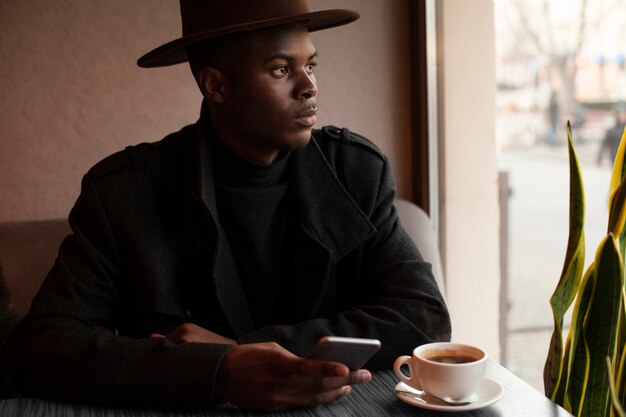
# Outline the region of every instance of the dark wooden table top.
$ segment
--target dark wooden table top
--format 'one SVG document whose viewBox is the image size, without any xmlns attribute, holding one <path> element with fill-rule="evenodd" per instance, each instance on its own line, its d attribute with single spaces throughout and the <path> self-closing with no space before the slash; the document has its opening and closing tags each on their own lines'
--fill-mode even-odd
<svg viewBox="0 0 626 417">
<path fill-rule="evenodd" d="M 371 416 L 375 417 L 396 416 L 439 416 L 450 413 L 438 411 L 431 411 L 407 405 L 396 398 L 394 388 L 398 382 L 392 371 L 382 371 L 374 373 L 374 378 L 370 383 L 354 387 L 353 392 L 339 401 L 327 405 L 272 413 L 257 413 L 244 411 L 230 407 L 224 407 L 194 412 L 185 412 L 150 410 L 136 410 L 96 407 L 62 403 L 30 398 L 13 399 L 0 401 L 0 416 L 5 417 L 160 417 L 210 417 L 233 416 L 302 417 L 357 417 Z M 453 412 L 454 417 L 542 417 L 546 416 L 563 417 L 572 416 L 568 412 L 557 406 L 523 381 L 492 360 L 488 365 L 487 377 L 499 383 L 504 389 L 504 396 L 494 404 L 477 410 Z"/>
</svg>

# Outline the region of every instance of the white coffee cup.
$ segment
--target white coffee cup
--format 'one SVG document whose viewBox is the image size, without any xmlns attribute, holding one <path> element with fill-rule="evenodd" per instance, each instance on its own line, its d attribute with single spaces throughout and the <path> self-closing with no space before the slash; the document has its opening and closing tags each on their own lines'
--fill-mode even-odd
<svg viewBox="0 0 626 417">
<path fill-rule="evenodd" d="M 443 399 L 460 400 L 468 400 L 476 391 L 484 377 L 488 354 L 483 350 L 477 347 L 469 345 L 449 342 L 440 342 L 422 345 L 414 349 L 412 356 L 402 356 L 397 358 L 394 364 L 394 373 L 402 382 L 415 389 Z M 406 376 L 401 370 L 402 365 L 407 364 L 411 376 Z"/>
</svg>

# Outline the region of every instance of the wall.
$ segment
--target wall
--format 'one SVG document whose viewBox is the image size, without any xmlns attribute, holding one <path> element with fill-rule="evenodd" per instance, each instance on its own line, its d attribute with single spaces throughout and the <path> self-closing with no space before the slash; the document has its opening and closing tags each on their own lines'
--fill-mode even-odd
<svg viewBox="0 0 626 417">
<path fill-rule="evenodd" d="M 0 196 L 0 221 L 26 220 L 65 217 L 77 195 L 82 174 L 99 159 L 129 144 L 156 139 L 197 118 L 200 97 L 186 67 L 182 66 L 156 71 L 140 70 L 135 64 L 137 58 L 147 50 L 179 32 L 175 0 L 132 1 L 114 0 L 30 0 L 0 2 L 0 87 Z"/>
<path fill-rule="evenodd" d="M 321 124 L 333 124 L 346 127 L 369 138 L 376 143 L 391 160 L 399 195 L 405 198 L 410 198 L 412 184 L 410 95 L 409 40 L 408 1 L 398 0 L 308 0 L 314 10 L 322 9 L 343 8 L 359 11 L 361 17 L 356 23 L 333 30 L 315 32 L 312 36 L 320 55 L 318 74 Z"/>
<path fill-rule="evenodd" d="M 160 69 L 139 69 L 135 64 L 137 58 L 151 49 L 180 35 L 178 2 L 174 0 L 30 0 L 0 2 L 0 155 L 0 222 L 66 217 L 79 191 L 80 178 L 89 167 L 105 156 L 130 144 L 157 140 L 197 118 L 201 99 L 186 64 Z M 362 13 L 362 20 L 347 27 L 315 34 L 314 41 L 320 52 L 320 104 L 319 125 L 332 124 L 348 127 L 371 138 L 390 156 L 401 195 L 406 197 L 410 189 L 410 163 L 408 74 L 406 0 L 310 0 L 312 8 L 354 8 Z"/>
<path fill-rule="evenodd" d="M 453 339 L 483 345 L 495 359 L 499 354 L 499 342 L 498 338 L 500 277 L 499 266 L 499 217 L 495 139 L 495 66 L 493 0 L 450 1 L 437 0 L 439 105 L 440 163 L 440 206 L 442 222 L 441 241 L 448 292 L 447 297 L 453 322 Z"/>
</svg>

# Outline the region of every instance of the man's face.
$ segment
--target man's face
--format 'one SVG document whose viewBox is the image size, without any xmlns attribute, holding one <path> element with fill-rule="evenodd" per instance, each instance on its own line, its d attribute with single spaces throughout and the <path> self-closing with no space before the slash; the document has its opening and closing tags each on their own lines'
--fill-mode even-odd
<svg viewBox="0 0 626 417">
<path fill-rule="evenodd" d="M 221 125 L 227 129 L 228 137 L 222 138 L 244 157 L 262 162 L 269 162 L 258 155 L 276 154 L 281 150 L 305 145 L 309 141 L 312 128 L 316 121 L 316 111 L 317 107 L 315 99 L 317 92 L 314 70 L 317 60 L 316 52 L 306 28 L 299 24 L 254 32 L 235 43 L 238 45 L 227 54 L 226 65 L 219 69 L 223 76 L 223 102 L 219 106 L 219 116 L 223 119 Z"/>
</svg>

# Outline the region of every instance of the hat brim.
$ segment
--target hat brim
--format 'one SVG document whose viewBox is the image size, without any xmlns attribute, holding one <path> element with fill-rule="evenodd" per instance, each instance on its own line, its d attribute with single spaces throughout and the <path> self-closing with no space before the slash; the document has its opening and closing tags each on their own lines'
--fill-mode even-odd
<svg viewBox="0 0 626 417">
<path fill-rule="evenodd" d="M 147 53 L 137 60 L 137 66 L 144 68 L 163 67 L 177 64 L 188 61 L 187 51 L 188 47 L 198 42 L 222 35 L 291 23 L 302 22 L 309 32 L 345 25 L 357 20 L 360 16 L 357 12 L 350 10 L 336 9 L 313 12 L 300 15 L 269 19 L 255 22 L 235 25 L 182 37 L 167 43 Z"/>
</svg>

